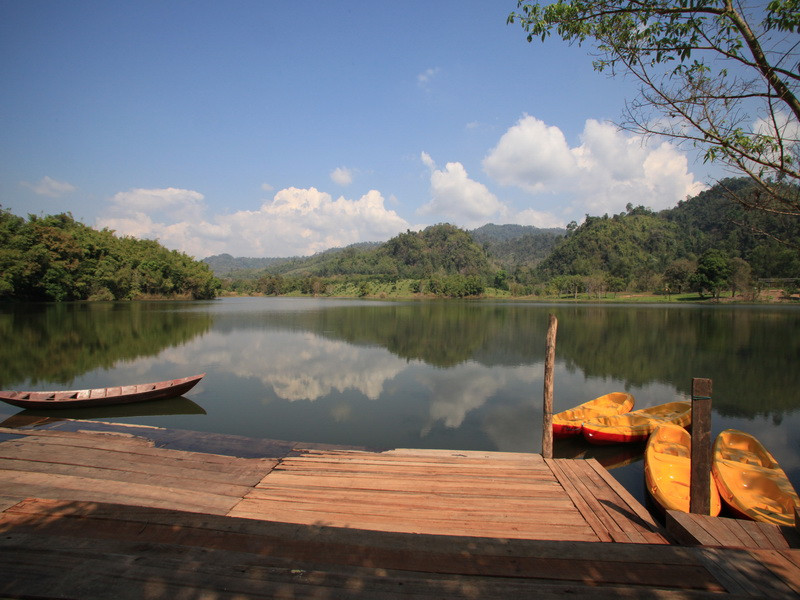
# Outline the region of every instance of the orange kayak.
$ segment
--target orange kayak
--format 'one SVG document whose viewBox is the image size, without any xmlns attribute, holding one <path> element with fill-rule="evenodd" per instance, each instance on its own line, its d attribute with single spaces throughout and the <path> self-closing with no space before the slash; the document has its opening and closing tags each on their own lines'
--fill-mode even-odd
<svg viewBox="0 0 800 600">
<path fill-rule="evenodd" d="M 635 401 L 632 395 L 621 392 L 611 392 L 569 409 L 553 415 L 553 436 L 559 438 L 580 434 L 583 427 L 583 422 L 598 417 L 609 417 L 627 412 L 632 409 Z"/>
<path fill-rule="evenodd" d="M 735 429 L 729 429 L 720 433 L 714 444 L 712 462 L 712 471 L 723 501 L 736 515 L 753 520 L 788 526 L 794 525 L 794 507 L 800 507 L 800 500 L 790 481 L 773 456 L 754 436 Z"/>
<path fill-rule="evenodd" d="M 599 417 L 619 415 L 630 411 L 633 407 L 635 401 L 633 396 L 627 393 L 613 392 L 601 396 L 570 409 L 553 415 L 553 433 L 555 438 L 561 438 L 581 434 L 583 422 Z"/>
<path fill-rule="evenodd" d="M 647 490 L 659 506 L 665 510 L 675 510 L 689 513 L 690 504 L 691 454 L 691 436 L 688 431 L 679 425 L 665 423 L 657 426 L 648 439 L 645 451 L 645 461 L 644 468 Z M 721 509 L 721 501 L 714 478 L 710 477 L 710 516 L 718 516 Z"/>
<path fill-rule="evenodd" d="M 600 417 L 584 422 L 582 430 L 584 437 L 590 442 L 600 444 L 616 443 L 645 442 L 658 425 L 665 423 L 671 423 L 684 427 L 688 426 L 691 422 L 691 403 L 686 401 L 675 401 L 626 413 L 621 415 L 606 417 Z"/>
</svg>

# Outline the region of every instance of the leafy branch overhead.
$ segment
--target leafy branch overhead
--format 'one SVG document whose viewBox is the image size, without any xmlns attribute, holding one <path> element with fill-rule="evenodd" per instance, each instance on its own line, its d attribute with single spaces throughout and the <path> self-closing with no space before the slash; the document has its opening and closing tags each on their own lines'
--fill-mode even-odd
<svg viewBox="0 0 800 600">
<path fill-rule="evenodd" d="M 747 175 L 758 184 L 747 196 L 732 194 L 745 206 L 800 220 L 800 200 L 796 185 L 786 186 L 780 183 L 800 183 L 800 51 L 800 2 L 796 0 L 774 0 L 766 4 L 746 4 L 725 0 L 564 0 L 550 4 L 519 0 L 517 11 L 508 16 L 508 23 L 518 22 L 527 33 L 528 41 L 547 39 L 553 32 L 569 43 L 592 44 L 595 70 L 632 76 L 641 84 L 638 96 L 627 102 L 620 125 L 624 129 L 642 135 L 660 135 L 677 142 L 689 142 L 702 150 L 705 160 L 722 164 L 734 175 Z"/>
</svg>

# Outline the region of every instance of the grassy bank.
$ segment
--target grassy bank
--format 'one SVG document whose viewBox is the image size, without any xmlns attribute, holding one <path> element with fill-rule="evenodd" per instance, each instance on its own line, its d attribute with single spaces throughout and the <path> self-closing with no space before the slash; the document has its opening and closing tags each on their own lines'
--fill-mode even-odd
<svg viewBox="0 0 800 600">
<path fill-rule="evenodd" d="M 667 303 L 684 304 L 688 303 L 719 304 L 739 303 L 744 304 L 800 304 L 800 296 L 786 297 L 782 290 L 763 290 L 756 298 L 752 295 L 744 296 L 740 294 L 733 298 L 728 293 L 717 300 L 706 295 L 702 296 L 695 292 L 681 294 L 609 292 L 603 294 L 553 295 L 512 295 L 510 291 L 487 287 L 478 299 L 516 300 L 536 302 L 589 303 L 629 303 L 644 304 Z M 352 283 L 328 284 L 324 293 L 318 297 L 353 298 L 397 300 L 446 299 L 439 296 L 416 292 L 418 283 L 414 280 L 400 280 L 386 283 L 372 282 L 358 284 Z M 302 297 L 308 295 L 294 291 L 286 296 Z"/>
</svg>

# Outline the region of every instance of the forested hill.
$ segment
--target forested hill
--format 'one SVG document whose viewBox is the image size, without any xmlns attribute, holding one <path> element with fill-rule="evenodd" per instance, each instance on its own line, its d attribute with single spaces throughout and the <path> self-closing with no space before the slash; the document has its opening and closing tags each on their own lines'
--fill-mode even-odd
<svg viewBox="0 0 800 600">
<path fill-rule="evenodd" d="M 529 276 L 535 281 L 552 281 L 558 277 L 560 286 L 582 289 L 598 286 L 607 289 L 649 291 L 668 289 L 675 291 L 697 290 L 718 293 L 718 289 L 742 289 L 764 279 L 800 279 L 800 227 L 796 220 L 760 211 L 748 211 L 730 198 L 729 192 L 752 193 L 754 186 L 746 179 L 731 179 L 680 203 L 676 207 L 656 213 L 643 207 L 628 206 L 627 211 L 613 216 L 588 217 L 583 224 L 566 236 Z M 772 236 L 779 237 L 790 244 L 777 242 Z"/>
<path fill-rule="evenodd" d="M 242 286 L 237 290 L 283 293 L 297 289 L 319 291 L 329 284 L 360 283 L 362 291 L 367 289 L 365 281 L 378 282 L 416 280 L 414 288 L 424 292 L 442 288 L 443 278 L 462 278 L 452 286 L 460 291 L 495 287 L 521 294 L 577 291 L 708 291 L 716 295 L 721 288 L 741 290 L 766 278 L 791 279 L 800 278 L 800 252 L 774 240 L 769 232 L 800 246 L 800 228 L 798 224 L 764 212 L 746 211 L 729 197 L 728 192 L 748 193 L 754 191 L 749 180 L 732 179 L 679 203 L 676 207 L 658 212 L 630 205 L 621 214 L 588 217 L 579 227 L 573 224 L 566 230 L 489 224 L 470 233 L 448 224 L 431 226 L 421 232 L 405 232 L 382 244 L 347 247 L 304 258 L 277 260 L 265 269 L 229 273 L 227 285 Z"/>
<path fill-rule="evenodd" d="M 116 236 L 109 230 L 96 230 L 76 221 L 68 214 L 39 217 L 32 215 L 26 220 L 0 208 L 0 299 L 39 300 L 114 300 L 147 297 L 188 297 L 203 299 L 215 297 L 220 284 L 206 264 L 196 261 L 185 254 L 166 249 L 157 242 Z"/>
<path fill-rule="evenodd" d="M 347 274 L 428 273 L 455 263 L 449 258 L 436 256 L 440 252 L 452 252 L 452 247 L 469 247 L 471 256 L 480 256 L 482 264 L 487 259 L 496 267 L 512 271 L 520 266 L 533 267 L 550 254 L 558 241 L 566 234 L 566 230 L 557 228 L 546 229 L 512 224 L 500 225 L 488 224 L 468 232 L 478 250 L 462 236 L 465 232 L 451 225 L 436 225 L 419 232 L 408 232 L 383 243 L 375 242 L 358 243 L 342 248 L 329 249 L 309 257 L 264 258 L 234 257 L 228 254 L 215 255 L 203 259 L 218 277 L 228 277 L 236 279 L 252 279 L 265 274 L 311 274 L 318 275 Z M 488 267 L 483 264 L 465 269 L 462 263 L 460 271 L 481 271 Z M 429 264 L 423 267 L 416 264 L 423 258 L 413 256 L 420 252 L 425 255 Z M 401 263 L 390 268 L 386 261 L 398 257 Z"/>
<path fill-rule="evenodd" d="M 407 231 L 383 243 L 362 243 L 305 257 L 275 259 L 238 259 L 224 254 L 199 262 L 182 253 L 168 250 L 156 242 L 116 236 L 109 230 L 98 231 L 77 222 L 68 214 L 22 219 L 0 208 L 0 299 L 71 300 L 104 300 L 156 297 L 214 298 L 220 286 L 209 265 L 225 276 L 224 289 L 241 293 L 332 293 L 368 295 L 381 286 L 408 292 L 452 296 L 479 295 L 489 286 L 518 295 L 617 291 L 674 292 L 694 290 L 719 295 L 720 290 L 757 290 L 760 281 L 770 279 L 800 286 L 800 227 L 797 222 L 760 211 L 747 211 L 728 197 L 728 192 L 757 193 L 747 180 L 728 180 L 668 210 L 656 212 L 639 205 L 612 216 L 588 216 L 580 226 L 573 224 L 565 230 L 490 224 L 470 232 L 448 224 L 435 225 L 418 232 Z"/>
</svg>

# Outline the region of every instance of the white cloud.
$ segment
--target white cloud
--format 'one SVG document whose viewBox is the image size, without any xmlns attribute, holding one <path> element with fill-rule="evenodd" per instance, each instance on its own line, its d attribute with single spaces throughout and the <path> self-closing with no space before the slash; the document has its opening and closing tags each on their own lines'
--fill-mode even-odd
<svg viewBox="0 0 800 600">
<path fill-rule="evenodd" d="M 261 190 L 266 192 L 270 192 L 274 190 L 274 187 L 268 183 L 267 184 L 266 182 L 261 184 L 260 188 Z"/>
<path fill-rule="evenodd" d="M 204 195 L 196 191 L 174 188 L 166 188 L 164 189 L 135 189 L 125 192 L 120 192 L 114 195 L 111 200 L 112 204 L 119 209 L 126 212 L 144 213 L 150 216 L 161 215 L 183 220 L 190 219 L 200 219 L 205 209 Z"/>
<path fill-rule="evenodd" d="M 48 176 L 44 176 L 42 179 L 35 183 L 25 182 L 19 182 L 24 186 L 30 188 L 36 194 L 53 198 L 56 198 L 76 190 L 76 187 L 69 183 L 55 180 Z"/>
<path fill-rule="evenodd" d="M 550 212 L 537 210 L 529 208 L 516 213 L 513 220 L 514 224 L 534 226 L 540 228 L 555 228 L 564 226 L 564 218 L 558 216 Z"/>
<path fill-rule="evenodd" d="M 561 130 L 527 114 L 507 131 L 484 159 L 483 166 L 486 173 L 500 184 L 517 187 L 530 194 L 531 203 L 545 196 L 551 206 L 555 198 L 559 204 L 560 223 L 581 217 L 586 213 L 594 215 L 619 212 L 629 203 L 646 206 L 655 210 L 672 207 L 679 201 L 704 189 L 689 171 L 687 158 L 672 145 L 625 134 L 612 125 L 594 120 L 587 120 L 578 146 L 571 148 Z M 527 217 L 539 226 L 555 217 L 553 213 L 530 208 L 519 214 L 520 218 Z"/>
<path fill-rule="evenodd" d="M 331 172 L 330 175 L 331 180 L 335 183 L 342 186 L 346 186 L 352 183 L 353 179 L 353 171 L 350 169 L 342 167 L 338 167 Z"/>
<path fill-rule="evenodd" d="M 440 68 L 436 67 L 437 68 L 429 68 L 424 71 L 417 76 L 417 81 L 420 86 L 424 87 L 440 72 Z"/>
<path fill-rule="evenodd" d="M 198 258 L 225 252 L 239 256 L 281 256 L 304 255 L 361 241 L 378 241 L 387 239 L 408 228 L 408 223 L 393 211 L 385 208 L 383 196 L 375 189 L 355 200 L 340 197 L 335 200 L 328 194 L 314 189 L 289 188 L 278 191 L 271 200 L 265 201 L 259 209 L 205 217 L 204 196 L 198 192 L 168 188 L 160 190 L 133 190 L 115 195 L 106 214 L 98 220 L 97 226 L 113 229 L 119 234 L 158 240 L 169 248 L 178 249 Z"/>
<path fill-rule="evenodd" d="M 502 136 L 497 145 L 484 160 L 483 165 L 485 171 L 494 179 L 503 185 L 514 185 L 532 192 L 544 191 L 548 185 L 568 177 L 575 169 L 575 158 L 571 153 L 564 135 L 557 127 L 549 126 L 534 117 L 525 116 Z"/>
<path fill-rule="evenodd" d="M 484 184 L 470 179 L 462 164 L 458 162 L 447 163 L 444 170 L 437 169 L 433 160 L 427 153 L 421 152 L 421 160 L 431 171 L 431 200 L 417 210 L 420 215 L 439 215 L 459 226 L 468 228 L 481 226 L 489 221 L 507 215 L 507 207 L 496 198 Z"/>
</svg>

